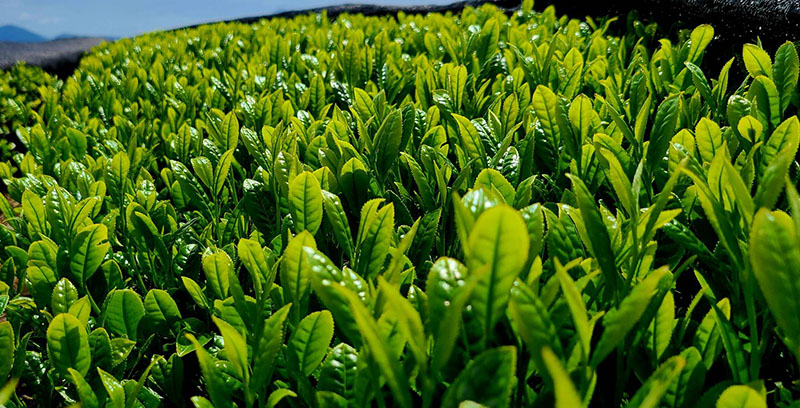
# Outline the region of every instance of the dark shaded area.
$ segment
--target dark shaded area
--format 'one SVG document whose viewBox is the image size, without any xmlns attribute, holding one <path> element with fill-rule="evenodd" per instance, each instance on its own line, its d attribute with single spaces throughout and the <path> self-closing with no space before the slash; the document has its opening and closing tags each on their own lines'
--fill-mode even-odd
<svg viewBox="0 0 800 408">
<path fill-rule="evenodd" d="M 623 23 L 629 12 L 636 10 L 639 18 L 656 22 L 669 32 L 679 28 L 690 28 L 703 23 L 713 24 L 717 36 L 707 51 L 707 64 L 720 67 L 722 62 L 739 53 L 743 43 L 753 42 L 759 37 L 771 54 L 782 42 L 800 39 L 800 0 L 617 0 L 613 1 L 593 0 L 540 0 L 535 3 L 538 10 L 554 3 L 558 13 L 575 17 L 619 15 Z M 42 66 L 45 70 L 62 78 L 71 75 L 78 64 L 83 53 L 102 42 L 103 38 L 80 38 L 76 39 L 63 39 L 33 44 L 6 43 L 0 42 L 0 69 L 5 69 L 21 59 L 32 65 Z M 385 6 L 354 4 L 285 12 L 269 15 L 243 18 L 225 21 L 232 22 L 253 23 L 265 18 L 278 17 L 289 17 L 326 10 L 328 17 L 332 19 L 344 13 L 360 13 L 368 16 L 383 15 L 392 15 L 402 11 L 409 14 L 437 12 L 456 12 L 467 6 L 477 6 L 489 2 L 509 11 L 519 6 L 520 1 L 508 0 L 468 0 L 445 5 L 419 6 Z M 200 24 L 177 29 L 193 28 Z"/>
<path fill-rule="evenodd" d="M 623 25 L 627 15 L 633 11 L 639 20 L 657 22 L 663 34 L 672 35 L 679 29 L 693 28 L 701 24 L 711 24 L 715 30 L 715 37 L 706 51 L 702 67 L 710 69 L 709 75 L 715 77 L 723 65 L 732 58 L 741 54 L 743 44 L 761 41 L 764 49 L 771 55 L 786 41 L 800 41 L 800 0 L 615 0 L 609 1 L 587 0 L 550 0 L 545 2 L 537 1 L 537 8 L 542 7 L 542 3 L 555 4 L 558 14 L 564 13 L 574 18 L 582 18 L 586 16 L 601 16 L 618 15 Z M 744 78 L 746 73 L 739 57 L 731 73 L 731 86 L 736 87 Z"/>
<path fill-rule="evenodd" d="M 444 13 L 449 11 L 457 12 L 467 6 L 477 7 L 486 3 L 492 3 L 501 8 L 510 9 L 518 7 L 522 0 L 470 0 L 468 1 L 460 1 L 445 5 L 433 5 L 427 6 L 423 5 L 411 6 L 392 6 L 361 4 L 345 4 L 337 6 L 325 7 L 293 11 L 282 12 L 270 15 L 249 17 L 229 20 L 225 20 L 222 22 L 240 22 L 250 24 L 266 18 L 289 18 L 310 13 L 317 13 L 327 9 L 327 14 L 329 18 L 333 19 L 342 14 L 362 14 L 366 16 L 394 15 L 401 11 L 409 14 Z M 180 28 L 175 30 L 198 27 L 205 24 L 198 24 Z M 562 0 L 555 0 L 558 3 Z"/>
<path fill-rule="evenodd" d="M 706 23 L 714 25 L 717 36 L 716 41 L 741 44 L 747 42 L 753 42 L 760 36 L 766 48 L 774 48 L 788 40 L 796 40 L 800 38 L 800 0 L 623 0 L 609 1 L 587 0 L 553 0 L 559 13 L 565 13 L 575 17 L 588 15 L 597 16 L 614 14 L 623 16 L 633 10 L 637 10 L 641 18 L 654 21 L 667 28 L 677 24 L 687 28 Z"/>
<path fill-rule="evenodd" d="M 105 38 L 83 38 L 65 39 L 36 43 L 24 43 L 0 42 L 0 69 L 6 69 L 12 66 L 18 61 L 24 61 L 28 64 L 42 67 L 44 70 L 61 78 L 67 77 L 73 73 L 84 53 L 88 51 L 93 47 L 105 41 Z"/>
</svg>

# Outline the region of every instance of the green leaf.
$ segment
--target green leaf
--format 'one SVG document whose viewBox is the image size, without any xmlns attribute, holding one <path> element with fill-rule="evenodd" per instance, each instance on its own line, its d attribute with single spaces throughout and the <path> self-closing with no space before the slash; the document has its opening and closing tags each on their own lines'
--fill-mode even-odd
<svg viewBox="0 0 800 408">
<path fill-rule="evenodd" d="M 190 399 L 192 403 L 195 408 L 215 408 L 214 404 L 207 399 L 201 396 L 195 396 Z"/>
<path fill-rule="evenodd" d="M 775 62 L 773 68 L 773 80 L 780 94 L 780 98 L 781 114 L 787 109 L 793 95 L 796 91 L 798 82 L 798 76 L 800 73 L 800 62 L 798 58 L 797 50 L 792 42 L 786 41 L 777 51 L 775 55 Z"/>
<path fill-rule="evenodd" d="M 237 376 L 246 384 L 249 380 L 250 371 L 248 361 L 248 348 L 244 337 L 230 324 L 214 316 L 213 320 L 223 337 L 224 341 L 224 348 L 226 359 L 232 363 L 233 369 Z"/>
<path fill-rule="evenodd" d="M 376 115 L 375 108 L 372 99 L 367 92 L 362 89 L 358 88 L 353 88 L 354 100 L 354 106 L 358 114 L 362 120 L 366 121 Z"/>
<path fill-rule="evenodd" d="M 722 132 L 718 124 L 711 120 L 704 117 L 703 116 L 698 123 L 695 130 L 695 135 L 700 156 L 704 162 L 710 163 L 718 153 L 723 145 L 723 139 Z"/>
<path fill-rule="evenodd" d="M 463 66 L 456 66 L 451 69 L 448 74 L 448 79 L 447 83 L 449 92 L 451 96 L 456 110 L 460 109 L 463 103 L 464 92 L 465 90 L 467 78 L 467 69 Z"/>
<path fill-rule="evenodd" d="M 82 375 L 77 371 L 69 367 L 68 371 L 71 379 L 76 388 L 82 407 L 91 408 L 99 408 L 100 404 L 98 399 L 90 384 L 86 382 L 83 375 Z"/>
<path fill-rule="evenodd" d="M 564 57 L 564 66 L 567 71 L 567 80 L 564 85 L 563 94 L 564 98 L 572 98 L 579 90 L 581 86 L 584 63 L 582 53 L 575 48 L 571 48 Z"/>
<path fill-rule="evenodd" d="M 415 182 L 419 194 L 425 207 L 432 208 L 436 206 L 434 195 L 434 193 L 429 183 L 428 178 L 424 171 L 417 161 L 410 155 L 402 151 L 401 156 L 408 167 Z"/>
<path fill-rule="evenodd" d="M 318 180 L 311 172 L 305 171 L 296 176 L 289 184 L 289 200 L 292 210 L 293 220 L 296 231 L 309 231 L 313 236 L 319 229 L 322 221 L 323 213 L 323 200 L 321 187 Z"/>
<path fill-rule="evenodd" d="M 402 111 L 398 109 L 391 112 L 383 121 L 375 136 L 374 141 L 376 170 L 380 174 L 385 175 L 397 159 L 400 152 L 403 129 L 402 128 Z"/>
<path fill-rule="evenodd" d="M 74 276 L 85 282 L 95 273 L 102 263 L 105 255 L 110 247 L 108 239 L 108 230 L 105 224 L 93 224 L 86 227 L 82 228 L 73 241 L 70 250 L 70 269 Z"/>
<path fill-rule="evenodd" d="M 48 222 L 51 227 L 51 237 L 59 244 L 66 242 L 70 231 L 70 224 L 72 219 L 74 208 L 74 198 L 62 188 L 57 186 L 50 189 L 46 197 L 46 211 Z"/>
<path fill-rule="evenodd" d="M 195 281 L 185 276 L 181 278 L 184 287 L 195 302 L 200 306 L 206 309 L 210 309 L 210 304 L 206 296 L 203 291 L 200 287 Z"/>
<path fill-rule="evenodd" d="M 51 308 L 53 314 L 67 313 L 70 307 L 78 298 L 78 292 L 74 285 L 66 278 L 61 278 L 53 289 L 51 297 Z"/>
<path fill-rule="evenodd" d="M 720 330 L 717 326 L 717 320 L 716 309 L 711 309 L 702 319 L 697 329 L 694 337 L 692 343 L 702 355 L 704 367 L 707 369 L 711 368 L 720 351 Z M 725 315 L 726 320 L 730 315 L 730 302 L 726 297 L 718 302 L 717 306 Z"/>
<path fill-rule="evenodd" d="M 125 388 L 126 400 L 125 408 L 132 408 L 139 401 L 138 397 L 143 389 L 146 381 L 152 369 L 156 363 L 156 359 L 152 358 L 145 370 L 141 374 L 136 382 L 132 386 L 130 381 L 124 383 Z"/>
<path fill-rule="evenodd" d="M 549 373 L 552 380 L 555 392 L 555 408 L 566 408 L 579 407 L 583 406 L 581 399 L 568 373 L 560 361 L 549 347 L 542 348 L 542 357 L 546 368 Z"/>
<path fill-rule="evenodd" d="M 353 157 L 342 166 L 339 179 L 341 190 L 350 205 L 351 208 L 358 208 L 367 200 L 367 189 L 370 179 L 365 166 L 358 158 Z"/>
<path fill-rule="evenodd" d="M 348 219 L 341 202 L 338 196 L 325 190 L 322 190 L 323 202 L 326 216 L 333 229 L 338 244 L 349 258 L 353 260 L 354 252 L 354 247 Z"/>
<path fill-rule="evenodd" d="M 11 372 L 12 366 L 14 359 L 10 357 L 15 355 L 15 340 L 13 328 L 10 322 L 4 321 L 0 323 L 0 355 L 6 356 L 0 362 L 0 380 L 6 381 L 5 380 Z"/>
<path fill-rule="evenodd" d="M 355 284 L 357 275 L 349 269 L 344 271 L 339 269 L 322 253 L 311 247 L 304 247 L 303 250 L 311 270 L 312 286 L 314 294 L 319 298 L 324 306 L 331 311 L 339 329 L 356 346 L 361 346 L 361 336 L 347 299 L 342 296 L 339 291 L 333 289 L 338 286 L 349 287 L 350 290 L 364 290 L 365 288 Z"/>
<path fill-rule="evenodd" d="M 750 238 L 750 259 L 754 274 L 773 316 L 780 330 L 781 337 L 795 357 L 800 359 L 800 316 L 797 312 L 800 300 L 795 294 L 800 293 L 800 241 L 793 221 L 786 213 L 779 211 L 772 212 L 763 207 L 754 218 Z"/>
<path fill-rule="evenodd" d="M 331 289 L 347 302 L 352 313 L 353 318 L 364 341 L 365 346 L 369 348 L 369 353 L 375 363 L 386 380 L 398 405 L 402 407 L 410 407 L 412 402 L 409 393 L 408 380 L 401 364 L 392 356 L 378 331 L 378 324 L 355 293 L 339 285 L 333 285 Z"/>
<path fill-rule="evenodd" d="M 727 360 L 735 381 L 740 382 L 749 382 L 749 373 L 742 345 L 740 340 L 729 319 L 727 311 L 723 311 L 720 305 L 714 303 L 708 291 L 705 296 L 709 297 L 716 325 L 719 330 L 721 340 L 726 352 L 726 360 Z M 721 302 L 723 305 L 727 298 L 723 298 Z"/>
<path fill-rule="evenodd" d="M 6 404 L 11 398 L 15 394 L 15 389 L 19 381 L 19 378 L 12 378 L 1 387 L 0 388 L 0 404 Z"/>
<path fill-rule="evenodd" d="M 546 307 L 536 293 L 525 284 L 517 280 L 511 291 L 511 299 L 509 305 L 509 311 L 514 329 L 530 351 L 538 369 L 545 369 L 545 364 L 541 356 L 543 348 L 547 348 L 559 354 L 562 352 L 555 326 Z"/>
<path fill-rule="evenodd" d="M 179 330 L 182 318 L 180 311 L 176 303 L 173 299 L 166 291 L 159 289 L 151 289 L 145 297 L 144 306 L 147 318 L 154 323 L 156 327 L 167 327 L 175 333 Z"/>
<path fill-rule="evenodd" d="M 684 167 L 683 170 L 692 180 L 695 184 L 695 191 L 700 202 L 706 217 L 718 236 L 722 245 L 731 256 L 732 261 L 738 263 L 742 257 L 740 248 L 735 242 L 736 234 L 722 205 L 714 196 L 707 184 L 704 177 L 697 173 L 697 169 L 692 169 Z M 679 173 L 674 173 L 674 177 Z"/>
<path fill-rule="evenodd" d="M 506 205 L 498 205 L 487 210 L 479 216 L 469 235 L 468 243 L 469 251 L 467 262 L 469 270 L 476 271 L 486 267 L 489 273 L 477 284 L 471 302 L 479 323 L 483 330 L 483 340 L 488 343 L 495 325 L 503 316 L 509 299 L 509 292 L 514 281 L 525 264 L 529 247 L 528 233 L 523 219 L 519 212 Z"/>
<path fill-rule="evenodd" d="M 758 46 L 753 44 L 745 44 L 743 47 L 742 56 L 748 73 L 754 78 L 760 75 L 764 75 L 768 77 L 772 77 L 772 62 L 769 55 L 764 50 Z"/>
<path fill-rule="evenodd" d="M 44 202 L 41 197 L 29 190 L 24 190 L 22 197 L 22 201 L 23 215 L 28 222 L 28 223 L 35 231 L 46 235 L 49 231 L 49 226 L 47 222 L 47 217 Z"/>
<path fill-rule="evenodd" d="M 359 45 L 357 41 L 354 39 L 343 46 L 343 50 L 340 50 L 342 57 L 341 62 L 342 72 L 344 72 L 344 76 L 348 84 L 352 86 L 358 85 L 360 81 L 361 65 L 361 49 L 363 43 Z"/>
<path fill-rule="evenodd" d="M 691 73 L 693 83 L 707 103 L 709 103 L 713 106 L 717 103 L 713 96 L 711 87 L 708 82 L 708 81 L 703 72 L 699 67 L 689 62 L 684 63 Z"/>
<path fill-rule="evenodd" d="M 754 389 L 746 385 L 734 385 L 725 389 L 719 397 L 716 403 L 716 408 L 766 408 L 767 404 L 763 397 Z"/>
<path fill-rule="evenodd" d="M 461 146 L 470 160 L 480 161 L 485 167 L 488 163 L 487 159 L 482 141 L 474 124 L 469 119 L 457 114 L 452 114 L 453 118 L 456 120 L 461 138 Z"/>
<path fill-rule="evenodd" d="M 670 344 L 675 324 L 675 308 L 674 297 L 671 292 L 667 292 L 652 321 L 649 329 L 652 341 L 650 345 L 657 360 L 661 359 Z"/>
<path fill-rule="evenodd" d="M 638 141 L 634 132 L 629 126 L 625 120 L 608 100 L 604 101 L 609 114 L 619 130 L 621 131 L 624 137 L 628 141 L 633 144 L 633 143 Z"/>
<path fill-rule="evenodd" d="M 124 188 L 129 176 L 130 168 L 130 159 L 124 151 L 117 152 L 112 159 L 109 170 L 106 175 L 108 185 L 112 194 L 121 195 L 125 193 Z"/>
<path fill-rule="evenodd" d="M 417 219 L 411 227 L 405 234 L 395 249 L 388 267 L 383 274 L 383 277 L 390 283 L 395 284 L 399 284 L 401 280 L 402 269 L 405 264 L 405 255 L 414 240 L 420 225 L 422 219 Z"/>
<path fill-rule="evenodd" d="M 677 378 L 671 382 L 663 401 L 663 405 L 675 408 L 685 406 L 697 400 L 704 384 L 706 371 L 701 354 L 695 347 L 689 347 L 681 352 L 679 356 L 684 359 L 686 363 Z"/>
<path fill-rule="evenodd" d="M 267 403 L 267 408 L 273 408 L 278 405 L 280 401 L 287 397 L 297 397 L 296 393 L 289 389 L 284 388 L 280 388 L 270 393 Z"/>
<path fill-rule="evenodd" d="M 756 208 L 765 207 L 769 209 L 775 206 L 780 196 L 783 186 L 782 180 L 787 176 L 795 154 L 789 147 L 776 155 L 770 163 L 766 167 L 760 179 L 753 202 Z"/>
<path fill-rule="evenodd" d="M 381 271 L 391 243 L 394 226 L 394 220 L 395 212 L 393 202 L 381 208 L 375 215 L 362 220 L 364 234 L 358 243 L 356 265 L 356 271 L 360 276 L 370 278 L 378 275 Z"/>
<path fill-rule="evenodd" d="M 426 367 L 427 359 L 427 345 L 421 315 L 408 300 L 400 294 L 399 288 L 388 282 L 381 275 L 378 279 L 378 287 L 386 302 L 384 309 L 384 314 L 391 313 L 396 317 L 400 331 L 408 342 L 409 348 L 413 354 L 418 366 L 422 368 Z"/>
<path fill-rule="evenodd" d="M 488 191 L 495 189 L 500 192 L 500 194 L 508 205 L 514 204 L 515 192 L 514 188 L 501 173 L 493 169 L 483 169 L 478 175 L 474 184 L 474 189 L 484 188 Z"/>
<path fill-rule="evenodd" d="M 592 332 L 593 325 L 590 325 L 587 312 L 586 306 L 581 293 L 575 283 L 567 272 L 566 268 L 556 259 L 554 263 L 557 277 L 566 302 L 569 308 L 571 317 L 581 345 L 584 359 L 588 359 L 590 353 Z"/>
<path fill-rule="evenodd" d="M 91 304 L 88 295 L 82 297 L 72 304 L 68 309 L 68 313 L 78 318 L 85 327 L 88 323 L 91 312 Z"/>
<path fill-rule="evenodd" d="M 779 125 L 782 114 L 780 107 L 780 97 L 778 89 L 771 79 L 763 75 L 759 75 L 753 81 L 747 93 L 747 98 L 756 104 L 760 117 L 766 120 L 765 124 L 769 124 L 773 128 Z"/>
<path fill-rule="evenodd" d="M 604 360 L 606 356 L 622 343 L 627 335 L 643 315 L 662 279 L 668 278 L 670 272 L 665 268 L 660 268 L 650 273 L 624 297 L 618 307 L 608 311 L 602 320 L 605 329 L 592 354 L 592 365 L 596 366 Z"/>
<path fill-rule="evenodd" d="M 660 167 L 666 154 L 669 142 L 674 135 L 678 121 L 679 107 L 681 104 L 681 100 L 679 96 L 672 96 L 663 101 L 659 106 L 654 121 L 650 136 L 650 142 L 647 151 L 647 162 L 652 169 Z"/>
<path fill-rule="evenodd" d="M 455 380 L 447 389 L 443 397 L 442 408 L 458 407 L 462 401 L 473 401 L 486 406 L 495 407 L 509 406 L 512 388 L 515 384 L 516 360 L 516 348 L 512 346 L 505 346 L 484 351 L 468 363 Z M 485 381 L 490 377 L 493 381 Z"/>
<path fill-rule="evenodd" d="M 662 364 L 647 380 L 637 392 L 626 406 L 632 408 L 657 408 L 662 399 L 667 392 L 670 385 L 681 372 L 686 363 L 682 356 L 673 356 Z"/>
<path fill-rule="evenodd" d="M 237 145 L 240 130 L 238 120 L 234 112 L 229 112 L 223 119 L 220 131 L 220 143 L 222 150 L 227 151 L 235 149 Z"/>
<path fill-rule="evenodd" d="M 192 168 L 196 176 L 203 184 L 205 186 L 213 191 L 216 191 L 215 186 L 214 171 L 213 166 L 210 160 L 202 155 L 191 159 Z"/>
<path fill-rule="evenodd" d="M 530 241 L 529 257 L 534 258 L 540 254 L 544 244 L 545 236 L 545 219 L 544 212 L 541 205 L 537 203 L 523 208 L 520 211 L 526 224 Z"/>
<path fill-rule="evenodd" d="M 205 382 L 206 389 L 211 400 L 216 407 L 230 407 L 232 404 L 231 389 L 227 386 L 220 368 L 209 354 L 192 334 L 187 333 L 186 337 L 194 346 L 202 375 Z"/>
<path fill-rule="evenodd" d="M 689 39 L 689 49 L 686 61 L 693 63 L 699 62 L 707 46 L 714 37 L 714 28 L 710 25 L 704 24 L 695 28 L 692 32 Z"/>
<path fill-rule="evenodd" d="M 333 317 L 329 311 L 325 310 L 318 312 L 314 312 L 302 319 L 289 340 L 289 357 L 290 361 L 294 361 L 301 373 L 307 377 L 311 375 L 323 360 L 328 351 L 328 347 L 333 337 L 334 329 L 334 324 Z"/>
<path fill-rule="evenodd" d="M 213 182 L 213 186 L 212 190 L 215 195 L 219 196 L 226 180 L 232 163 L 234 150 L 231 149 L 222 154 L 216 167 L 214 170 Z"/>
<path fill-rule="evenodd" d="M 633 189 L 630 181 L 619 161 L 613 153 L 606 149 L 600 149 L 600 153 L 608 164 L 608 179 L 613 187 L 619 202 L 626 211 L 628 215 L 632 215 L 638 211 L 638 199 L 633 196 Z"/>
<path fill-rule="evenodd" d="M 435 373 L 442 369 L 449 360 L 458 336 L 464 309 L 478 281 L 489 272 L 485 270 L 473 272 L 467 280 L 467 268 L 455 259 L 442 257 L 433 264 L 428 274 L 426 286 L 426 292 L 428 299 L 428 317 L 427 326 L 435 341 L 433 352 L 431 356 L 431 369 Z"/>
<path fill-rule="evenodd" d="M 267 253 L 258 242 L 252 239 L 242 238 L 238 241 L 237 249 L 237 253 L 240 260 L 250 273 L 251 279 L 255 287 L 256 295 L 261 296 L 264 291 L 269 291 L 275 278 L 274 273 L 267 260 Z"/>
<path fill-rule="evenodd" d="M 773 162 L 782 151 L 788 150 L 793 158 L 796 153 L 800 144 L 800 121 L 796 116 L 792 116 L 780 124 L 766 141 L 761 150 L 762 154 L 759 166 L 759 175 L 763 176 L 767 167 L 773 164 Z M 780 179 L 784 178 L 781 175 Z"/>
<path fill-rule="evenodd" d="M 46 266 L 41 266 L 30 264 L 26 269 L 26 273 L 28 281 L 28 287 L 38 308 L 44 309 L 49 306 L 52 308 L 52 295 L 57 283 L 55 274 L 51 268 Z M 60 306 L 60 301 L 56 304 Z M 74 294 L 77 296 L 77 292 Z"/>
<path fill-rule="evenodd" d="M 604 278 L 607 287 L 606 294 L 606 300 L 616 296 L 621 284 L 621 279 L 616 267 L 614 251 L 611 247 L 609 234 L 593 196 L 581 179 L 575 176 L 569 175 L 573 185 L 573 190 L 577 198 L 579 209 L 588 234 L 590 243 L 589 247 L 593 255 L 597 260 Z"/>
<path fill-rule="evenodd" d="M 224 299 L 228 297 L 230 284 L 229 275 L 233 273 L 233 265 L 229 255 L 223 250 L 210 248 L 203 254 L 202 261 L 202 267 L 205 274 L 208 286 L 216 299 Z"/>
<path fill-rule="evenodd" d="M 592 131 L 595 126 L 601 121 L 593 108 L 591 99 L 585 95 L 582 94 L 577 96 L 570 106 L 569 111 L 569 118 L 570 122 L 577 131 L 578 140 L 575 147 L 579 152 L 584 143 L 593 136 Z"/>
<path fill-rule="evenodd" d="M 107 331 L 101 327 L 93 330 L 89 335 L 88 339 L 90 350 L 92 357 L 93 366 L 103 368 L 109 370 L 112 368 L 114 362 L 114 358 L 111 341 Z"/>
<path fill-rule="evenodd" d="M 123 290 L 115 290 L 110 293 L 106 301 L 104 313 L 104 327 L 112 333 L 123 336 L 133 341 L 137 341 L 137 331 L 139 323 L 146 313 L 141 299 L 137 293 L 129 289 Z"/>
<path fill-rule="evenodd" d="M 283 344 L 284 334 L 284 324 L 292 304 L 287 304 L 275 312 L 264 322 L 261 335 L 257 337 L 256 343 L 253 349 L 253 369 L 251 377 L 251 389 L 255 391 L 260 389 L 271 383 L 271 378 L 277 356 Z"/>
<path fill-rule="evenodd" d="M 356 377 L 358 360 L 358 351 L 346 343 L 340 343 L 331 349 L 322 365 L 319 375 L 318 389 L 336 393 L 349 399 L 354 399 Z"/>
<path fill-rule="evenodd" d="M 639 109 L 639 113 L 637 114 L 636 119 L 634 130 L 634 134 L 637 145 L 639 146 L 643 145 L 644 141 L 644 136 L 646 132 L 647 128 L 648 121 L 650 114 L 650 107 L 652 103 L 652 96 L 648 95 L 643 104 Z"/>
<path fill-rule="evenodd" d="M 110 405 L 115 408 L 125 408 L 125 391 L 122 384 L 109 373 L 102 370 L 99 367 L 97 370 L 102 383 L 106 391 L 111 403 Z"/>
<path fill-rule="evenodd" d="M 741 118 L 738 123 L 737 128 L 740 135 L 750 142 L 754 143 L 762 139 L 763 132 L 763 126 L 755 117 L 748 115 Z"/>
<path fill-rule="evenodd" d="M 336 393 L 329 391 L 318 391 L 316 394 L 318 404 L 322 408 L 346 408 L 348 405 L 348 399 Z"/>
<path fill-rule="evenodd" d="M 61 313 L 56 316 L 50 323 L 47 330 L 47 348 L 49 357 L 57 371 L 63 376 L 68 376 L 70 367 L 84 376 L 88 373 L 91 363 L 91 358 L 86 330 L 77 318 L 69 314 Z"/>
<path fill-rule="evenodd" d="M 533 95 L 532 104 L 536 115 L 539 120 L 544 131 L 545 135 L 552 144 L 556 145 L 560 139 L 557 123 L 556 116 L 557 98 L 551 89 L 543 85 L 538 85 L 535 90 Z"/>
<path fill-rule="evenodd" d="M 303 247 L 308 247 L 316 249 L 316 243 L 312 235 L 307 231 L 303 231 L 290 240 L 281 259 L 280 268 L 280 280 L 287 303 L 293 303 L 293 310 L 295 313 L 293 322 L 299 322 L 300 315 L 303 301 L 307 294 L 311 280 L 311 271 L 306 257 L 303 252 Z"/>
</svg>

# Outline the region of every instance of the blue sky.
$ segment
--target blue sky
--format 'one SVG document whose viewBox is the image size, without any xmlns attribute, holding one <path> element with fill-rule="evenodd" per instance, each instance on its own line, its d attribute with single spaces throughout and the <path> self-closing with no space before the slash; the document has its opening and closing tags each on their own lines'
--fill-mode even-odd
<svg viewBox="0 0 800 408">
<path fill-rule="evenodd" d="M 116 0 L 0 0 L 0 26 L 10 24 L 22 27 L 47 37 L 53 37 L 64 33 L 80 35 L 122 37 L 162 29 L 174 28 L 192 24 L 256 15 L 262 15 L 295 9 L 305 9 L 345 3 L 399 4 L 447 4 L 456 0 L 299 0 L 289 1 L 267 0 L 143 0 L 136 1 Z"/>
</svg>

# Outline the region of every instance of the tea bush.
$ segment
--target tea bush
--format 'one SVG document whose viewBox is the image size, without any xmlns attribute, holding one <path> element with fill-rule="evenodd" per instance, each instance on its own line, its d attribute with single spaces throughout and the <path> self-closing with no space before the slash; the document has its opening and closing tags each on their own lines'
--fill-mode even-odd
<svg viewBox="0 0 800 408">
<path fill-rule="evenodd" d="M 557 15 L 553 7 L 536 13 L 530 0 L 510 15 L 488 4 L 459 13 L 378 17 L 343 15 L 331 22 L 325 13 L 248 24 L 228 23 L 145 35 L 98 46 L 66 81 L 20 66 L 1 75 L 0 127 L 20 141 L 12 158 L 0 164 L 8 198 L 1 200 L 0 262 L 0 402 L 10 406 L 152 407 L 156 406 L 475 407 L 484 406 L 789 407 L 796 396 L 800 351 L 800 199 L 796 189 L 800 135 L 797 50 L 788 42 L 772 55 L 753 43 L 721 67 L 700 69 L 715 30 L 705 25 L 660 40 L 657 27 L 629 19 L 576 20 Z"/>
<path fill-rule="evenodd" d="M 32 113 L 41 103 L 39 98 L 50 93 L 49 91 L 40 87 L 51 87 L 55 85 L 55 80 L 49 75 L 38 67 L 30 67 L 21 62 L 7 70 L 0 70 L 0 137 L 0 161 L 6 161 L 10 159 L 16 144 L 12 142 L 13 131 L 22 126 L 33 125 Z"/>
</svg>

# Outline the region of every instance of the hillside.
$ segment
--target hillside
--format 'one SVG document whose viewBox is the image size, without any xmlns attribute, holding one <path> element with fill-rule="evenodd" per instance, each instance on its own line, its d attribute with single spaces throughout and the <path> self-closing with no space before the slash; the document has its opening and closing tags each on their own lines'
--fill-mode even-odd
<svg viewBox="0 0 800 408">
<path fill-rule="evenodd" d="M 5 25 L 0 27 L 0 42 L 18 42 L 31 43 L 47 41 L 48 39 L 35 33 L 20 27 L 12 25 Z"/>
</svg>

